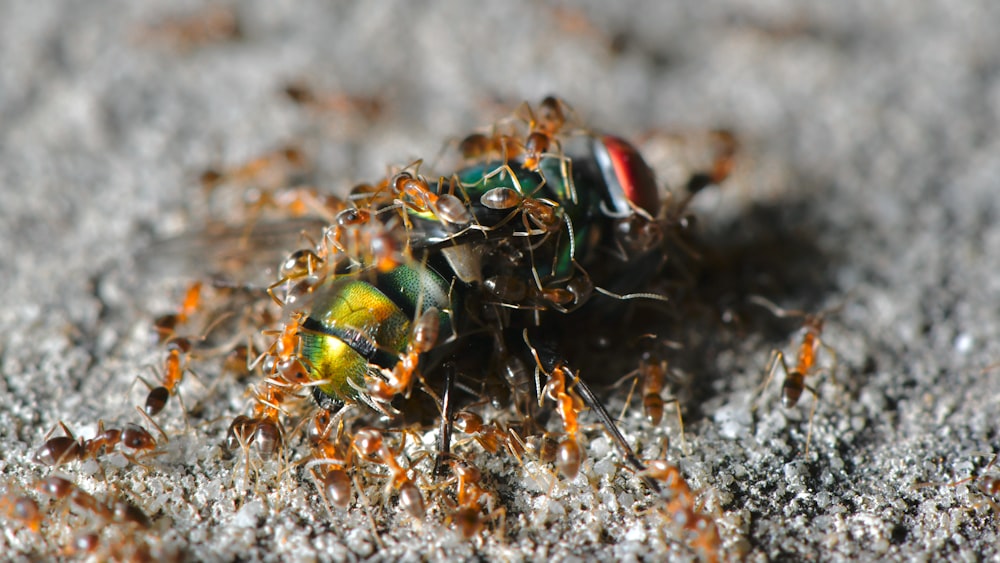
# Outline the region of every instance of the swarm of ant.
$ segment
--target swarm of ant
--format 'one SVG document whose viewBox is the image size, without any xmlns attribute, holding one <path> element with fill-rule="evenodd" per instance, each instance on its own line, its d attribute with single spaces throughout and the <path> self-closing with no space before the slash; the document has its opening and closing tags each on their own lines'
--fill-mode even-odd
<svg viewBox="0 0 1000 563">
<path fill-rule="evenodd" d="M 503 455 L 535 470 L 552 496 L 563 482 L 580 478 L 588 441 L 603 433 L 617 451 L 618 463 L 649 495 L 648 507 L 697 558 L 712 562 L 724 555 L 716 519 L 671 460 L 639 458 L 579 368 L 588 357 L 564 341 L 581 322 L 622 322 L 623 312 L 646 303 L 668 308 L 671 288 L 684 288 L 697 257 L 690 231 L 689 203 L 702 189 L 722 183 L 732 170 L 736 145 L 729 133 L 713 133 L 711 164 L 675 193 L 664 191 L 637 150 L 624 140 L 582 128 L 565 102 L 549 97 L 535 107 L 524 104 L 511 117 L 459 141 L 451 175 L 429 176 L 422 161 L 391 171 L 379 182 L 355 186 L 345 199 L 294 182 L 307 159 L 297 147 L 287 147 L 240 166 L 206 171 L 201 178 L 207 200 L 236 195 L 244 202 L 238 220 L 162 245 L 209 247 L 221 273 L 245 268 L 276 252 L 273 240 L 292 241 L 301 247 L 275 262 L 276 278 L 263 285 L 248 284 L 225 273 L 189 284 L 176 311 L 155 319 L 152 331 L 164 357 L 154 379 L 139 378 L 149 391 L 136 411 L 142 422 L 113 427 L 100 422 L 93 438 L 78 438 L 66 423 L 36 450 L 40 465 L 60 468 L 118 453 L 130 464 L 155 472 L 155 460 L 173 435 L 179 413 L 187 430 L 198 426 L 198 404 L 232 379 L 216 378 L 196 404 L 183 403 L 184 383 L 188 375 L 232 373 L 249 380 L 246 411 L 231 415 L 219 452 L 231 462 L 234 484 L 265 499 L 274 480 L 291 474 L 312 483 L 333 519 L 341 511 L 365 511 L 377 542 L 380 525 L 376 508 L 401 511 L 415 526 L 432 519 L 451 527 L 467 541 L 505 540 L 507 507 L 482 460 Z M 57 513 L 85 521 L 89 530 L 60 548 L 64 554 L 135 560 L 162 558 L 155 542 L 140 534 L 152 521 L 132 502 L 116 497 L 102 500 L 55 474 L 38 482 L 35 495 L 9 491 L 0 504 L 6 516 L 38 534 Z M 650 350 L 630 378 L 649 421 L 659 425 L 671 401 L 681 422 L 680 404 L 664 398 L 671 372 L 661 350 Z M 811 316 L 795 370 L 789 370 L 781 353 L 774 355 L 768 373 L 785 368 L 784 403 L 793 407 L 814 367 L 823 316 Z M 793 315 L 761 299 L 778 316 Z M 38 503 L 41 496 L 57 500 L 53 507 Z"/>
</svg>

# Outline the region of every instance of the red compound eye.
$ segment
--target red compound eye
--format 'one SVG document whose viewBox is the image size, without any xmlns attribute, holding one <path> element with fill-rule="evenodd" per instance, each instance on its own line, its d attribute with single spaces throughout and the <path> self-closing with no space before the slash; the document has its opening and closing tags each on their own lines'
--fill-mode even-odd
<svg viewBox="0 0 1000 563">
<path fill-rule="evenodd" d="M 625 140 L 609 135 L 604 135 L 593 138 L 593 151 L 607 185 L 614 209 L 617 213 L 626 214 L 631 213 L 629 202 L 655 216 L 660 207 L 659 195 L 653 172 L 636 149 Z"/>
</svg>

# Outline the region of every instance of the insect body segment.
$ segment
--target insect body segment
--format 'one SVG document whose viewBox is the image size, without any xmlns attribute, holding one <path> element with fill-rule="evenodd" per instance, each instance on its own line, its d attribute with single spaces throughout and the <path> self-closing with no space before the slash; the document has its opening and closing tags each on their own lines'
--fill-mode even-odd
<svg viewBox="0 0 1000 563">
<path fill-rule="evenodd" d="M 600 167 L 604 179 L 608 186 L 609 198 L 616 214 L 627 215 L 631 213 L 633 206 L 651 215 L 658 213 L 660 209 L 660 197 L 652 171 L 635 148 L 624 140 L 610 135 L 593 138 L 592 144 L 594 157 Z"/>
<path fill-rule="evenodd" d="M 38 504 L 35 500 L 28 496 L 21 495 L 17 496 L 8 493 L 0 497 L 0 512 L 8 519 L 17 520 L 23 524 L 34 533 L 39 533 L 44 520 L 44 516 Z"/>
<path fill-rule="evenodd" d="M 351 276 L 330 280 L 318 290 L 308 317 L 303 323 L 299 334 L 302 357 L 310 369 L 310 376 L 319 383 L 318 389 L 340 402 L 363 399 L 362 393 L 369 393 L 384 402 L 390 401 L 393 396 L 408 389 L 419 355 L 433 347 L 439 333 L 449 331 L 450 320 L 442 311 L 452 310 L 444 278 L 430 270 L 407 265 L 402 265 L 379 277 L 375 286 L 361 277 Z M 426 308 L 416 322 L 412 322 L 418 305 Z M 387 377 L 380 377 L 387 370 Z"/>
</svg>

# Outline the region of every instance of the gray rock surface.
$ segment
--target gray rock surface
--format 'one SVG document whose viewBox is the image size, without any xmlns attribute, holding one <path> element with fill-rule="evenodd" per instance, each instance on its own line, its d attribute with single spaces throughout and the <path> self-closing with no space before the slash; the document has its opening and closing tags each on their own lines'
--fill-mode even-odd
<svg viewBox="0 0 1000 563">
<path fill-rule="evenodd" d="M 593 127 L 635 138 L 650 130 L 732 129 L 742 141 L 741 166 L 729 185 L 700 199 L 698 211 L 715 258 L 714 304 L 742 314 L 742 323 L 691 323 L 705 356 L 692 359 L 684 408 L 689 455 L 681 452 L 672 422 L 652 430 L 633 408 L 621 425 L 646 458 L 657 456 L 661 435 L 672 438 L 668 455 L 718 518 L 726 553 L 751 559 L 996 559 L 998 516 L 974 483 L 914 488 L 980 474 L 993 455 L 1000 404 L 998 321 L 1000 254 L 997 184 L 1000 173 L 1000 6 L 994 2 L 697 2 L 594 2 L 576 7 L 542 3 L 243 2 L 237 10 L 244 37 L 197 46 L 177 43 L 152 25 L 200 9 L 198 1 L 7 2 L 0 4 L 0 392 L 0 486 L 17 496 L 48 472 L 29 458 L 59 419 L 90 437 L 98 420 L 133 421 L 144 390 L 132 384 L 162 357 L 147 335 L 152 317 L 175 306 L 191 273 L 182 268 L 147 267 L 153 242 L 188 231 L 205 219 L 197 174 L 209 164 L 241 162 L 291 140 L 317 159 L 319 185 L 336 191 L 382 174 L 386 166 L 436 154 L 444 142 L 505 115 L 516 103 L 557 92 Z M 129 498 L 154 519 L 148 538 L 157 552 L 190 560 L 642 559 L 664 552 L 691 558 L 674 522 L 649 508 L 653 502 L 635 478 L 620 470 L 606 438 L 591 431 L 583 478 L 549 487 L 545 469 L 497 458 L 481 462 L 507 507 L 506 533 L 467 542 L 443 523 L 440 510 L 416 526 L 389 502 L 376 505 L 380 546 L 361 508 L 329 514 L 311 482 L 286 472 L 252 492 L 237 486 L 242 465 L 218 454 L 227 421 L 245 405 L 245 386 L 207 374 L 183 386 L 194 398 L 214 384 L 205 418 L 187 430 L 176 409 L 164 419 L 172 438 L 147 472 L 118 458 L 60 469 L 86 491 Z M 774 382 L 751 413 L 768 355 L 775 346 L 791 354 L 796 320 L 780 321 L 741 300 L 757 290 L 788 308 L 842 308 L 829 317 L 823 340 L 837 352 L 836 380 L 821 375 L 810 453 L 803 453 L 812 399 L 783 410 Z M 57 555 L 83 520 L 54 506 L 40 536 L 0 513 L 0 554 L 19 561 Z M 289 81 L 302 79 L 334 92 L 381 98 L 384 110 L 369 120 L 351 108 L 318 115 L 289 103 L 280 90 Z M 609 399 L 613 411 L 622 405 L 620 392 Z"/>
</svg>

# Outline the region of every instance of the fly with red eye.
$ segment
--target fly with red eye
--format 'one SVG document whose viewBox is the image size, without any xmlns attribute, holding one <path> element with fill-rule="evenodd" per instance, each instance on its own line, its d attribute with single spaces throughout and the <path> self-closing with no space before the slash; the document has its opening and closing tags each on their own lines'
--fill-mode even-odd
<svg viewBox="0 0 1000 563">
<path fill-rule="evenodd" d="M 331 271 L 318 262 L 311 275 L 310 298 L 286 311 L 287 318 L 302 320 L 292 329 L 304 378 L 293 385 L 309 388 L 320 407 L 336 412 L 346 404 L 364 405 L 387 417 L 404 416 L 415 408 L 404 405 L 416 389 L 426 391 L 444 412 L 439 460 L 448 453 L 451 414 L 447 410 L 451 378 L 439 374 L 451 368 L 461 373 L 467 349 L 480 347 L 488 352 L 485 364 L 465 371 L 478 373 L 464 386 L 466 404 L 483 401 L 483 391 L 468 392 L 493 377 L 490 366 L 508 365 L 517 356 L 522 364 L 536 366 L 534 398 L 543 409 L 547 398 L 556 402 L 567 436 L 575 436 L 576 414 L 588 408 L 599 417 L 628 464 L 642 476 L 644 469 L 583 379 L 571 369 L 565 349 L 555 336 L 563 316 L 586 324 L 590 302 L 604 302 L 591 310 L 611 309 L 624 300 L 668 300 L 663 294 L 642 292 L 647 281 L 662 270 L 690 198 L 662 197 L 653 172 L 636 148 L 623 139 L 573 127 L 567 105 L 547 99 L 520 125 L 494 127 L 492 145 L 503 144 L 505 151 L 463 152 L 462 168 L 436 180 L 420 175 L 420 160 L 351 195 L 364 224 L 343 229 L 376 229 L 398 234 L 399 259 L 386 268 L 377 265 L 372 250 L 335 243 L 351 233 L 339 232 L 331 249 L 327 236 L 311 251 L 320 256 L 333 256 L 340 269 Z M 526 143 L 541 131 L 553 140 L 543 148 Z M 546 384 L 547 393 L 541 393 L 542 375 L 563 377 L 559 385 Z M 516 415 L 531 419 L 530 408 L 521 408 Z M 402 184 L 419 186 L 419 190 L 399 189 Z M 645 479 L 656 490 L 655 480 Z"/>
<path fill-rule="evenodd" d="M 405 416 L 415 386 L 433 397 L 443 412 L 438 467 L 447 456 L 452 414 L 448 412 L 453 378 L 439 376 L 441 371 L 460 370 L 468 349 L 483 346 L 491 366 L 508 365 L 513 357 L 536 367 L 534 400 L 544 409 L 547 398 L 555 402 L 567 437 L 575 444 L 577 413 L 588 409 L 597 415 L 625 459 L 654 491 L 658 489 L 599 401 L 571 366 L 557 337 L 560 316 L 589 323 L 585 305 L 601 300 L 607 309 L 626 300 L 667 300 L 665 295 L 641 292 L 645 283 L 662 268 L 690 197 L 676 201 L 661 195 L 653 172 L 636 148 L 621 138 L 575 129 L 563 118 L 545 132 L 557 140 L 545 151 L 516 150 L 518 143 L 507 143 L 509 151 L 466 154 L 462 169 L 436 180 L 421 175 L 419 161 L 352 195 L 351 200 L 362 206 L 367 223 L 401 232 L 406 257 L 384 271 L 360 253 L 338 261 L 361 271 L 359 279 L 349 278 L 355 272 L 317 273 L 310 308 L 290 312 L 303 318 L 297 333 L 301 358 L 311 380 L 312 393 L 321 407 L 335 412 L 345 404 L 363 404 L 386 416 Z M 481 402 L 484 395 L 468 392 L 491 377 L 489 367 L 466 369 L 465 404 Z M 433 320 L 433 340 L 419 341 L 417 329 L 427 325 L 425 319 Z M 417 200 L 413 191 L 393 189 L 401 180 L 421 186 Z M 442 213 L 436 201 L 451 201 L 463 213 Z M 494 138 L 519 139 L 516 130 L 495 130 Z M 345 328 L 364 324 L 375 328 L 364 332 Z M 532 118 L 528 138 L 543 120 Z M 530 408 L 517 413 L 530 420 Z M 409 318 L 412 334 L 403 328 Z M 576 470 L 563 471 L 571 479 Z M 563 465 L 578 468 L 579 461 Z"/>
<path fill-rule="evenodd" d="M 476 535 L 491 518 L 489 475 L 476 476 L 472 465 L 478 453 L 512 455 L 554 465 L 570 481 L 587 472 L 588 422 L 598 421 L 624 462 L 651 491 L 670 490 L 670 514 L 696 513 L 698 509 L 679 474 L 659 477 L 636 455 L 588 383 L 601 375 L 579 368 L 588 362 L 578 349 L 590 327 L 617 328 L 629 301 L 665 301 L 671 296 L 645 291 L 657 275 L 667 278 L 684 264 L 684 220 L 691 197 L 710 180 L 722 181 L 725 161 L 686 185 L 687 193 L 668 195 L 636 147 L 623 139 L 579 127 L 566 104 L 546 98 L 540 106 L 464 139 L 459 147 L 461 161 L 442 176 L 429 176 L 421 160 L 391 171 L 381 180 L 361 185 L 337 205 L 335 217 L 317 235 L 300 237 L 301 222 L 290 232 L 309 243 L 286 258 L 280 280 L 267 286 L 260 308 L 281 306 L 281 314 L 235 314 L 234 327 L 257 329 L 245 349 L 265 350 L 248 367 L 261 377 L 252 389 L 254 406 L 231 422 L 225 446 L 243 450 L 245 463 L 258 478 L 267 460 L 294 460 L 302 428 L 314 428 L 308 465 L 333 509 L 348 508 L 355 498 L 366 504 L 365 482 L 382 476 L 385 486 L 374 490 L 375 497 L 397 497 L 411 519 L 420 520 L 446 488 L 432 482 L 455 472 L 457 500 L 438 504 L 456 512 L 450 519 Z M 275 225 L 263 223 L 253 229 L 236 229 L 241 248 L 259 249 L 248 231 L 272 233 Z M 405 438 L 425 431 L 438 422 L 437 449 Z M 452 444 L 452 427 L 460 430 Z"/>
</svg>

